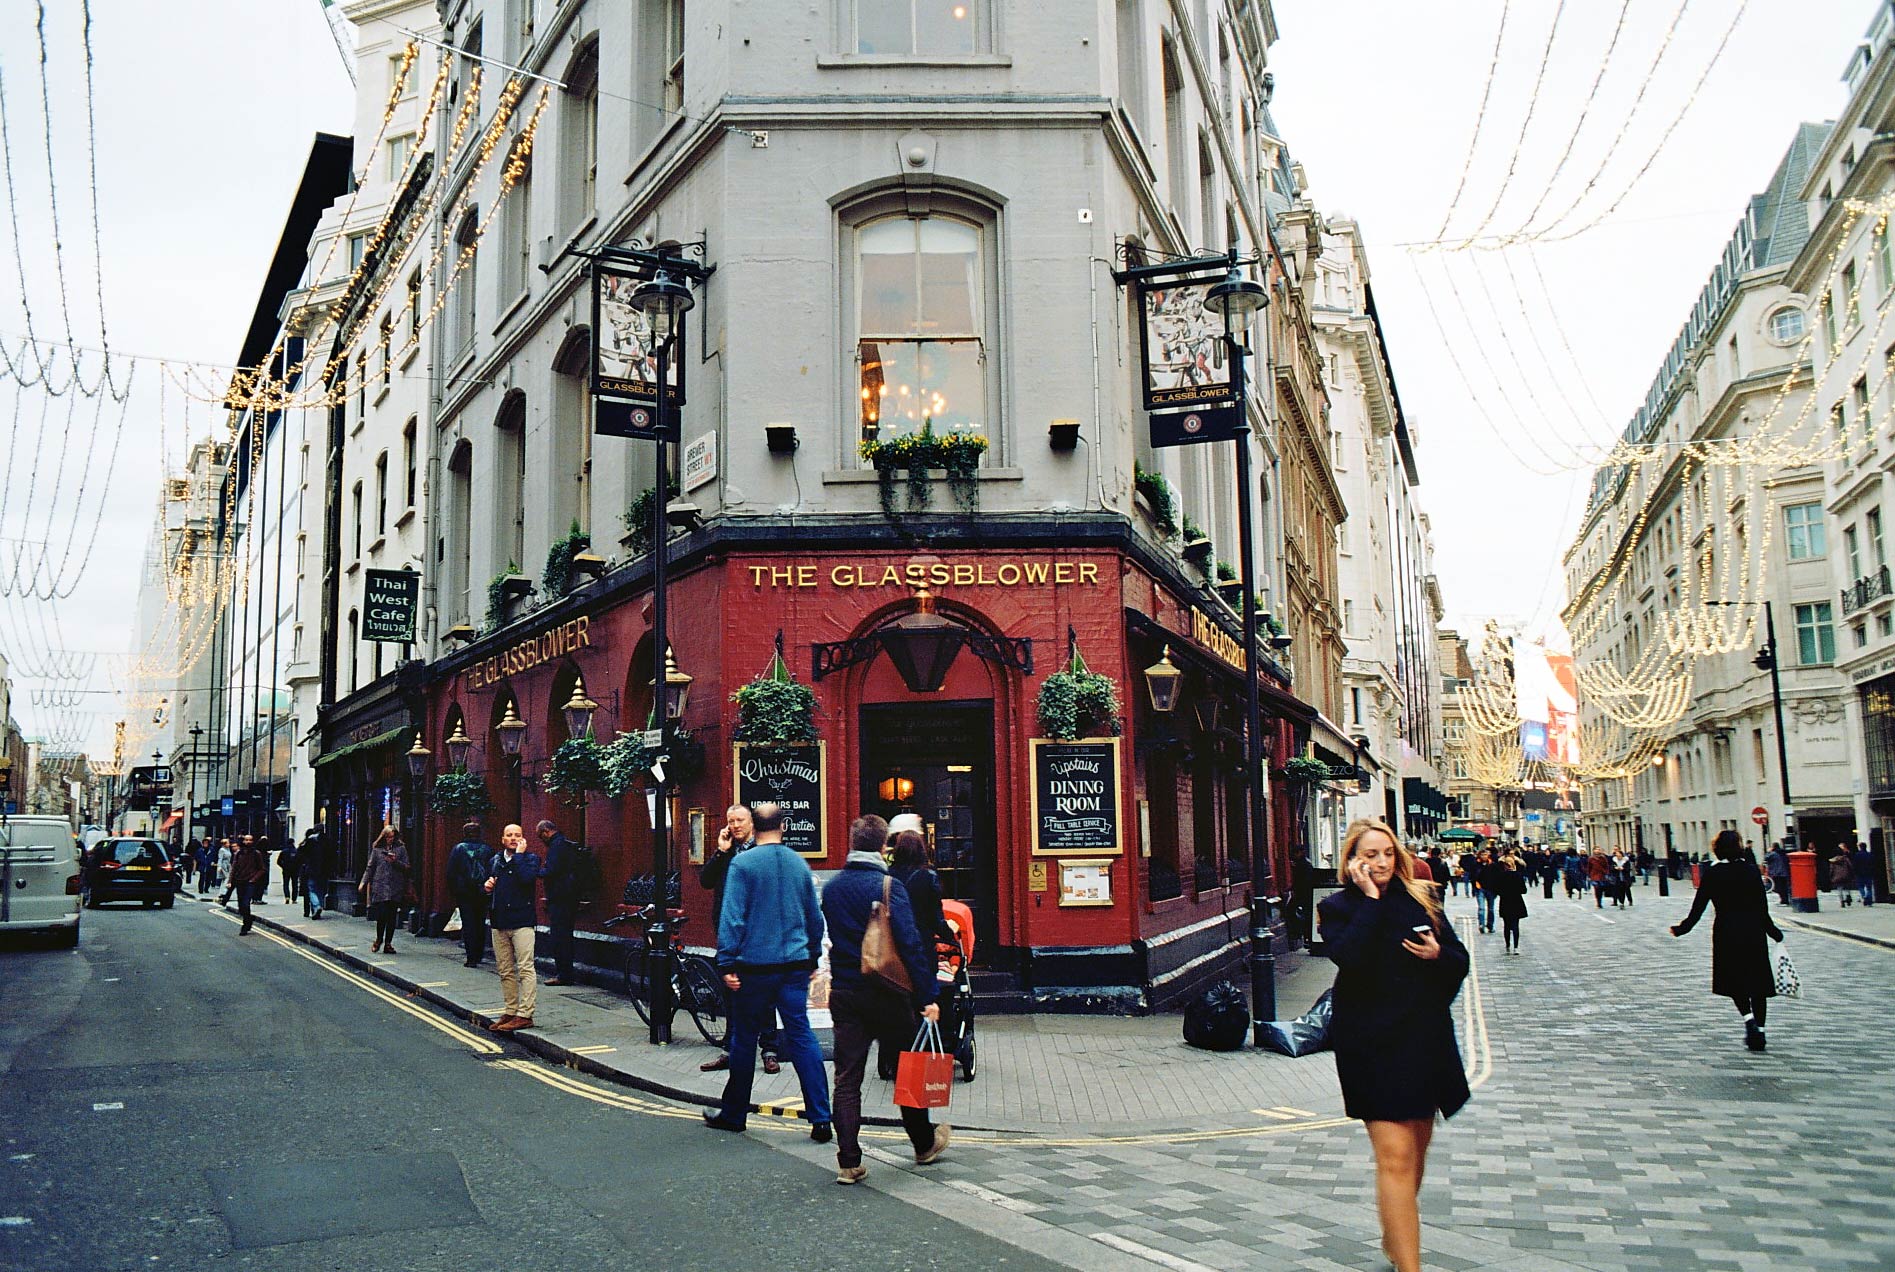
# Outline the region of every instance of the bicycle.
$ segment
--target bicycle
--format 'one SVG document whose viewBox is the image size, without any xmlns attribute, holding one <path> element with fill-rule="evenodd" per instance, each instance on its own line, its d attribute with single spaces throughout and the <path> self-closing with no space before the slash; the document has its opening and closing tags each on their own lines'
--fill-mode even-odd
<svg viewBox="0 0 1895 1272">
<path fill-rule="evenodd" d="M 681 931 L 687 919 L 682 911 L 673 909 L 669 913 L 673 928 L 672 948 L 675 961 L 672 982 L 673 1001 L 688 1015 L 708 1045 L 724 1047 L 729 1031 L 729 1000 L 721 977 L 710 959 L 684 950 Z M 651 1024 L 648 965 L 652 951 L 644 939 L 628 939 L 624 973 L 624 986 L 642 1022 Z M 646 924 L 652 916 L 651 907 L 637 908 L 621 905 L 615 917 L 606 920 L 602 926 L 610 928 L 634 921 Z"/>
</svg>

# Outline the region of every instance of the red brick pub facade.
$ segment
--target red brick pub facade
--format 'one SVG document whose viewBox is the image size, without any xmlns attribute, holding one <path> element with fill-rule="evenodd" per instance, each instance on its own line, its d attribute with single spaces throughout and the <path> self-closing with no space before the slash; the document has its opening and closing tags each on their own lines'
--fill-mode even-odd
<svg viewBox="0 0 1895 1272">
<path fill-rule="evenodd" d="M 685 777 L 673 807 L 672 866 L 683 866 L 687 943 L 706 947 L 710 894 L 696 883 L 695 848 L 713 843 L 734 792 L 733 691 L 768 668 L 779 636 L 793 674 L 817 692 L 822 794 L 818 872 L 842 866 L 849 822 L 861 812 L 918 812 L 928 826 L 945 889 L 975 910 L 979 966 L 1007 976 L 1042 1009 L 1130 1011 L 1170 1008 L 1211 978 L 1239 974 L 1249 886 L 1239 736 L 1242 714 L 1241 631 L 1225 607 L 1117 517 L 979 518 L 953 543 L 798 526 L 714 525 L 671 543 L 670 630 L 675 660 L 694 680 L 683 724 L 705 748 L 701 772 Z M 582 917 L 581 961 L 614 967 L 624 955 L 618 938 L 598 931 L 628 879 L 654 871 L 646 796 L 592 797 L 583 809 L 540 789 L 548 758 L 566 736 L 562 710 L 578 675 L 599 707 L 592 727 L 599 738 L 644 727 L 651 704 L 650 586 L 646 561 L 638 560 L 429 667 L 421 737 L 442 765 L 443 741 L 461 721 L 475 742 L 468 762 L 499 807 L 489 838 L 506 822 L 550 818 L 601 852 L 606 890 Z M 1073 858 L 1036 854 L 1030 805 L 1036 696 L 1044 676 L 1065 666 L 1073 639 L 1091 669 L 1117 681 L 1124 715 L 1117 751 L 1118 849 Z M 977 633 L 1031 643 L 1032 673 L 962 650 L 936 693 L 912 693 L 883 652 L 814 678 L 812 648 L 864 637 L 914 611 L 919 585 L 935 594 L 938 614 Z M 1312 714 L 1271 674 L 1263 700 L 1273 769 L 1293 754 Z M 443 863 L 460 819 L 428 815 L 423 837 L 423 903 L 446 910 Z M 1185 676 L 1177 710 L 1154 714 L 1142 670 L 1167 650 Z M 1270 814 L 1271 893 L 1287 888 L 1290 809 L 1280 794 Z M 507 761 L 495 729 L 510 702 L 528 726 L 518 764 Z"/>
</svg>

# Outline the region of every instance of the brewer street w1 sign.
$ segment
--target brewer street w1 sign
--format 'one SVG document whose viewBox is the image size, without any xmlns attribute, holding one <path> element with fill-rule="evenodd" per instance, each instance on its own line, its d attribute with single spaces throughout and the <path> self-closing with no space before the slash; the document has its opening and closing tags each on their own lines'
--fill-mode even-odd
<svg viewBox="0 0 1895 1272">
<path fill-rule="evenodd" d="M 362 638 L 369 641 L 389 643 L 412 643 L 415 638 L 420 576 L 416 571 L 365 570 L 363 621 L 361 629 Z"/>
</svg>

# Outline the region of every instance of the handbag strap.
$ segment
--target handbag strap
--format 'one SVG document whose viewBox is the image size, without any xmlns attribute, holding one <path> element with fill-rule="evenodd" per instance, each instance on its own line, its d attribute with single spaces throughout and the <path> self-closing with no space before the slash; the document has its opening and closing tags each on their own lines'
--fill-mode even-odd
<svg viewBox="0 0 1895 1272">
<path fill-rule="evenodd" d="M 881 901 L 882 913 L 887 916 L 890 912 L 890 905 L 892 893 L 892 876 L 885 874 L 883 891 Z"/>
<path fill-rule="evenodd" d="M 934 1021 L 923 1018 L 914 1040 L 909 1050 L 916 1052 L 928 1052 L 936 1054 L 945 1054 L 945 1049 L 938 1026 Z"/>
</svg>

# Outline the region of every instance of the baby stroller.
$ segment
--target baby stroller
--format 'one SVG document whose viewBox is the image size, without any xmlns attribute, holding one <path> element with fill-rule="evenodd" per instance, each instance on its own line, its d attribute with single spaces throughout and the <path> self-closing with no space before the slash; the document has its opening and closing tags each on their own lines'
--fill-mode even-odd
<svg viewBox="0 0 1895 1272">
<path fill-rule="evenodd" d="M 944 900 L 942 904 L 944 932 L 937 934 L 936 949 L 938 963 L 937 980 L 944 988 L 938 999 L 941 1011 L 939 1026 L 945 1047 L 958 1061 L 963 1082 L 973 1082 L 976 1072 L 976 1048 L 974 1032 L 974 996 L 969 972 L 975 941 L 971 909 L 960 901 Z"/>
</svg>

